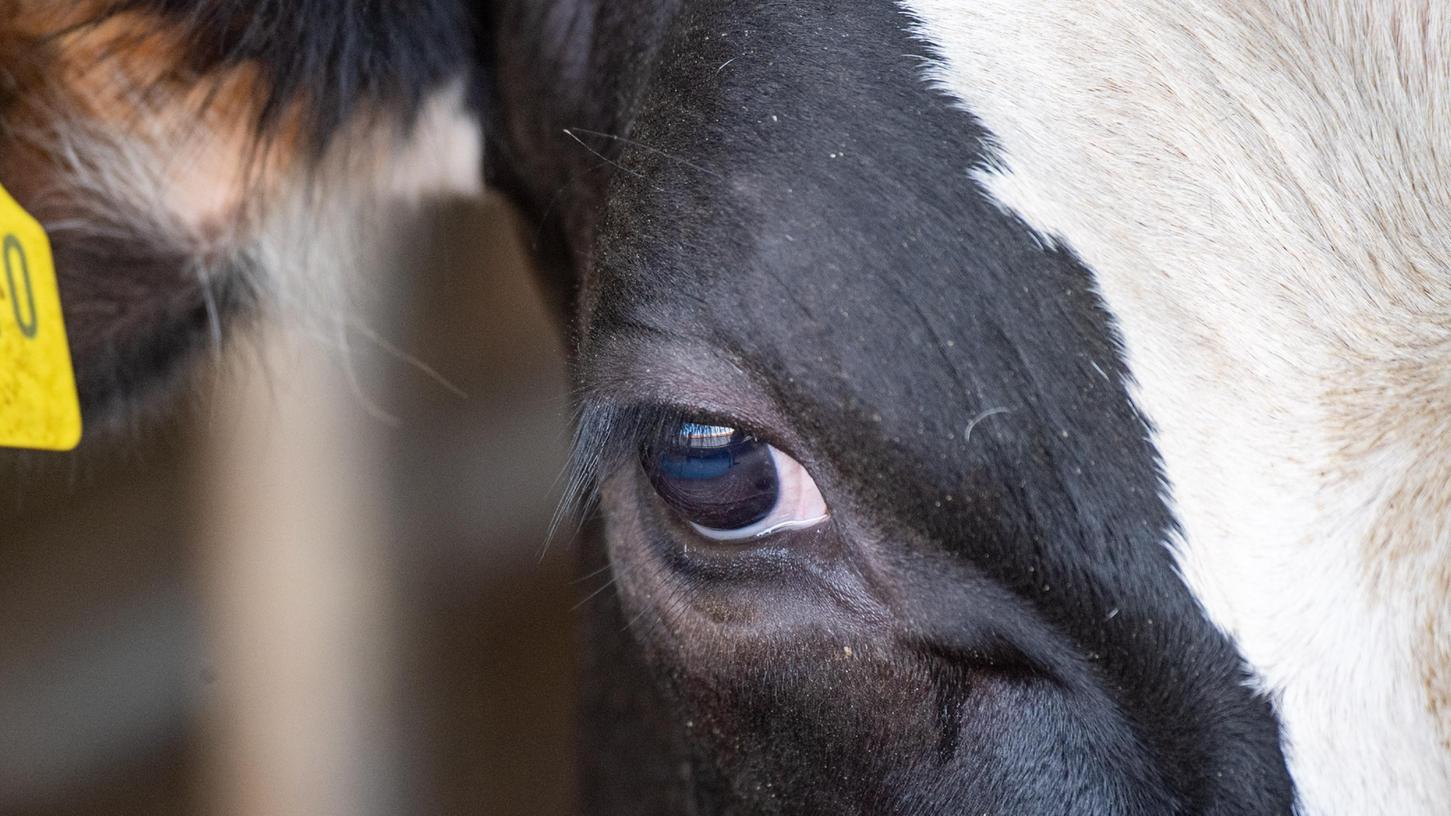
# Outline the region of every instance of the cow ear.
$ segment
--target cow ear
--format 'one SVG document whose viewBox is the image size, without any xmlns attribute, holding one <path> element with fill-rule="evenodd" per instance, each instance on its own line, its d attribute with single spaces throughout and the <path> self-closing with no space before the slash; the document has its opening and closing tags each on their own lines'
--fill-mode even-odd
<svg viewBox="0 0 1451 816">
<path fill-rule="evenodd" d="M 44 225 L 52 241 L 83 402 L 92 416 L 166 379 L 232 315 L 282 291 L 291 306 L 311 300 L 332 309 L 345 282 L 326 272 L 346 267 L 343 236 L 380 198 L 478 186 L 482 135 L 471 100 L 472 42 L 463 0 L 380 3 L 363 0 L 105 0 L 0 0 L 0 182 Z"/>
</svg>

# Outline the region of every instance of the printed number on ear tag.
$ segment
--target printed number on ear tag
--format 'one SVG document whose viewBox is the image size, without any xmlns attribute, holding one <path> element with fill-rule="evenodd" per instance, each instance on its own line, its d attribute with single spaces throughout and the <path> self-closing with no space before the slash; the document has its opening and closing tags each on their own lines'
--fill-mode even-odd
<svg viewBox="0 0 1451 816">
<path fill-rule="evenodd" d="M 0 447 L 63 451 L 73 449 L 80 441 L 82 428 L 77 390 L 64 324 L 50 243 L 41 225 L 20 207 L 4 188 L 0 187 L 0 295 Z"/>
</svg>

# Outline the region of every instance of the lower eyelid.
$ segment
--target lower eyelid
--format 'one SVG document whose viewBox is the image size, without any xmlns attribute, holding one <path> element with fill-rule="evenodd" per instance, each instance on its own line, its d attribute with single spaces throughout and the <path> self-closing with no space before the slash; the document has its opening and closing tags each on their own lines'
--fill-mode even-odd
<svg viewBox="0 0 1451 816">
<path fill-rule="evenodd" d="M 784 521 L 776 523 L 761 530 L 745 534 L 740 531 L 724 531 L 712 530 L 693 523 L 689 525 L 699 534 L 711 540 L 727 542 L 732 541 L 747 541 L 760 539 L 784 532 L 809 529 L 829 520 L 829 514 L 809 519 Z"/>
</svg>

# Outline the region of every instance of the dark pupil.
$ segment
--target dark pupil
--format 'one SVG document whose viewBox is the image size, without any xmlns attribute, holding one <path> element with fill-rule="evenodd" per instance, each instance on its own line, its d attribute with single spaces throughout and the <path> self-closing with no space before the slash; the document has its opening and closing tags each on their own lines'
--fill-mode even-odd
<svg viewBox="0 0 1451 816">
<path fill-rule="evenodd" d="M 743 528 L 766 519 L 778 501 L 778 479 L 768 445 L 736 429 L 685 422 L 670 440 L 658 447 L 644 449 L 643 460 L 645 470 L 656 491 L 668 504 L 688 520 L 705 528 L 726 531 Z"/>
</svg>

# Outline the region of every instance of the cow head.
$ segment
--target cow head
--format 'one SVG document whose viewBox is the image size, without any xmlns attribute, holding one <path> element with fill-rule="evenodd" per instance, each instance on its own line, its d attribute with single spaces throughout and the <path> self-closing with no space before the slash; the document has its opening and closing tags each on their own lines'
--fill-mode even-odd
<svg viewBox="0 0 1451 816">
<path fill-rule="evenodd" d="M 1065 4 L 681 0 L 673 3 L 610 3 L 578 18 L 594 51 L 581 97 L 618 106 L 604 122 L 580 105 L 541 128 L 535 148 L 571 168 L 563 209 L 579 212 L 576 334 L 582 480 L 598 485 L 604 537 L 621 603 L 593 633 L 602 651 L 598 707 L 626 724 L 594 786 L 628 813 L 662 789 L 658 813 L 1281 813 L 1436 812 L 1451 797 L 1448 638 L 1447 307 L 1445 190 L 1445 21 L 1349 1 L 1293 11 L 1220 3 Z M 664 697 L 654 702 L 610 686 L 608 668 L 637 651 Z M 645 738 L 660 745 L 653 761 L 629 754 Z"/>
</svg>

